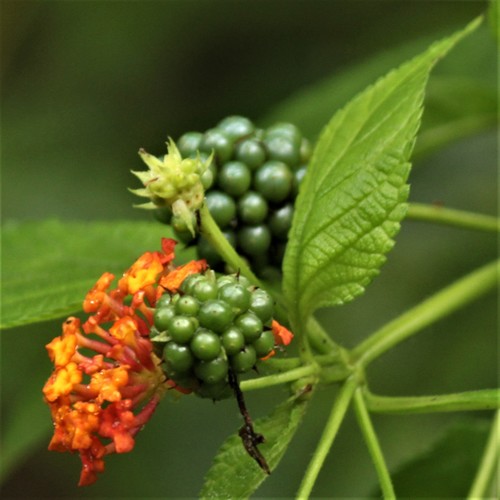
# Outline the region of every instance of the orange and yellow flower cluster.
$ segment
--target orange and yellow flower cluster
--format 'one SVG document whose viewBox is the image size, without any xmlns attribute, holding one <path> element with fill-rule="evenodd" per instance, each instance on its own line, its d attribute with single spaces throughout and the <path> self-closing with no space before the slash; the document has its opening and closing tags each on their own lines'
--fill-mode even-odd
<svg viewBox="0 0 500 500">
<path fill-rule="evenodd" d="M 149 334 L 153 321 L 155 303 L 164 292 L 175 292 L 188 274 L 202 272 L 206 269 L 206 261 L 194 261 L 179 267 L 173 266 L 175 240 L 162 239 L 162 252 L 146 252 L 121 276 L 115 289 L 109 290 L 114 277 L 111 273 L 104 273 L 86 297 L 83 304 L 84 312 L 91 314 L 83 324 L 73 316 L 64 321 L 61 336 L 56 338 L 46 346 L 50 357 L 54 364 L 54 371 L 43 389 L 45 400 L 50 407 L 55 430 L 48 449 L 58 451 L 79 452 L 82 463 L 82 468 L 79 485 L 92 484 L 104 469 L 104 456 L 111 453 L 123 453 L 133 450 L 135 436 L 150 418 L 165 390 L 175 384 L 166 377 L 160 366 L 161 360 L 155 355 Z"/>
</svg>

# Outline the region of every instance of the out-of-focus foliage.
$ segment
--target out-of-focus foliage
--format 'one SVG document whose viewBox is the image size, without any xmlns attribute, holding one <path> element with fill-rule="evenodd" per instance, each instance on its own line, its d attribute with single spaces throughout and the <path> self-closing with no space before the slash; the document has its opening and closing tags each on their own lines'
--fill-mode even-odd
<svg viewBox="0 0 500 500">
<path fill-rule="evenodd" d="M 485 421 L 477 420 L 466 420 L 456 423 L 435 443 L 427 450 L 401 466 L 395 473 L 393 477 L 395 489 L 402 498 L 432 497 L 437 498 L 454 497 L 459 498 L 464 496 L 464 492 L 468 492 L 474 478 L 473 474 L 482 456 L 486 443 L 490 426 Z"/>
<path fill-rule="evenodd" d="M 490 4 L 488 12 L 488 19 L 490 26 L 492 32 L 497 41 L 500 41 L 499 7 L 500 5 L 498 0 L 490 0 Z"/>
<path fill-rule="evenodd" d="M 75 222 L 63 223 L 59 221 L 50 220 L 40 223 L 9 224 L 4 231 L 3 265 L 5 265 L 2 282 L 2 317 L 0 323 L 1 328 L 17 326 L 56 318 L 81 310 L 82 298 L 93 285 L 104 269 L 118 276 L 128 268 L 142 252 L 159 250 L 162 237 L 172 236 L 156 223 L 143 224 L 135 222 L 103 222 L 89 226 L 83 222 Z M 71 269 L 71 279 L 67 279 L 69 269 Z M 30 307 L 26 307 L 26 303 L 30 303 Z"/>
<path fill-rule="evenodd" d="M 35 220 L 47 217 L 86 220 L 146 219 L 147 214 L 130 208 L 135 201 L 126 188 L 135 184 L 129 170 L 141 167 L 137 151 L 142 146 L 153 153 L 164 151 L 163 141 L 191 129 L 206 130 L 228 114 L 246 114 L 257 122 L 290 118 L 279 114 L 304 89 L 350 71 L 366 75 L 358 80 L 339 79 L 338 102 L 321 108 L 322 115 L 309 116 L 306 109 L 293 117 L 309 136 L 321 124 L 363 87 L 426 46 L 427 41 L 452 32 L 486 9 L 486 2 L 397 1 L 321 2 L 282 1 L 252 2 L 213 1 L 127 2 L 26 2 L 2 1 L 2 213 L 4 220 Z M 2 494 L 7 497 L 139 497 L 195 497 L 200 490 L 204 475 L 222 441 L 241 426 L 233 400 L 214 405 L 194 398 L 163 402 L 130 456 L 114 456 L 99 483 L 85 490 L 77 490 L 78 459 L 45 451 L 50 433 L 50 418 L 39 391 L 51 369 L 43 346 L 59 333 L 61 320 L 8 330 L 2 333 L 2 428 L 5 477 Z M 360 300 L 333 311 L 322 311 L 319 318 L 341 343 L 349 347 L 393 317 L 458 276 L 491 259 L 498 253 L 494 236 L 406 221 L 384 271 Z M 492 295 L 436 325 L 374 362 L 369 373 L 373 391 L 394 395 L 426 394 L 492 387 L 496 384 L 496 299 Z M 412 175 L 410 199 L 494 214 L 497 208 L 496 135 L 487 131 L 466 138 L 418 162 Z M 315 491 L 316 496 L 366 497 L 377 480 L 354 422 L 346 421 L 324 468 L 334 473 L 321 475 Z M 261 497 L 292 497 L 297 487 L 289 477 L 301 477 L 327 415 L 335 388 L 319 391 L 280 466 L 258 491 Z M 456 419 L 455 414 L 424 416 L 376 416 L 374 422 L 393 469 L 425 449 Z M 470 75 L 486 89 L 497 86 L 494 43 L 485 25 L 439 65 L 430 83 L 429 100 L 434 86 L 442 97 L 448 83 L 459 77 L 468 85 Z M 288 398 L 285 388 L 248 393 L 248 404 L 254 419 L 270 413 L 276 401 Z M 416 47 L 394 62 L 376 54 L 397 51 L 399 46 Z M 360 63 L 369 65 L 371 72 L 353 69 Z"/>
</svg>

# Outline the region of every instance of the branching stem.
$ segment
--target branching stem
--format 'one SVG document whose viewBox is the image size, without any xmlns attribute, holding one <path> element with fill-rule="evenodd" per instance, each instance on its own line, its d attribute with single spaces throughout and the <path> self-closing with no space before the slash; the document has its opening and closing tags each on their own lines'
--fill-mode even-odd
<svg viewBox="0 0 500 500">
<path fill-rule="evenodd" d="M 358 380 L 355 376 L 351 376 L 343 385 L 336 399 L 328 420 L 316 449 L 303 478 L 296 497 L 301 499 L 308 499 L 311 492 L 328 453 L 333 443 L 358 384 Z"/>
<path fill-rule="evenodd" d="M 254 379 L 243 381 L 240 384 L 241 390 L 246 392 L 247 391 L 259 389 L 294 381 L 312 375 L 316 375 L 320 372 L 320 368 L 318 364 L 311 365 L 307 365 L 284 372 Z"/>
<path fill-rule="evenodd" d="M 387 324 L 373 334 L 355 348 L 352 352 L 351 360 L 360 367 L 364 368 L 372 361 L 391 348 L 436 321 L 448 315 L 467 304 L 477 299 L 492 289 L 497 285 L 500 268 L 500 260 L 486 265 L 476 270 L 448 286 Z"/>
<path fill-rule="evenodd" d="M 241 383 L 241 390 L 234 381 L 232 385 L 237 387 L 238 402 L 243 405 L 243 414 L 247 415 L 241 392 L 264 388 L 309 377 L 322 377 L 327 382 L 344 380 L 334 404 L 320 440 L 304 476 L 297 495 L 301 499 L 308 499 L 353 397 L 358 421 L 374 463 L 385 499 L 395 499 L 393 487 L 377 437 L 368 412 L 400 413 L 498 409 L 500 392 L 496 390 L 485 390 L 437 396 L 403 397 L 388 397 L 371 394 L 367 389 L 361 389 L 359 375 L 368 364 L 388 350 L 417 332 L 485 294 L 497 285 L 500 268 L 500 260 L 484 266 L 446 287 L 421 303 L 385 325 L 362 342 L 349 353 L 336 344 L 327 334 L 314 317 L 309 320 L 305 333 L 297 338 L 300 360 L 283 360 L 286 371 Z M 500 221 L 494 217 L 422 204 L 411 204 L 408 216 L 410 218 L 492 232 L 500 232 Z M 225 238 L 204 204 L 200 210 L 200 231 L 228 265 L 242 274 L 259 287 L 263 286 L 247 264 Z M 499 443 L 493 430 L 483 460 L 471 490 L 470 498 L 483 494 L 487 489 L 498 453 Z M 265 471 L 270 471 L 257 447 L 262 441 L 262 436 L 254 434 L 250 419 L 245 424 L 240 432 L 247 450 Z M 284 309 L 283 296 L 274 293 L 280 311 Z M 497 415 L 496 427 L 500 421 Z"/>
<path fill-rule="evenodd" d="M 497 411 L 493 419 L 492 427 L 490 432 L 482 459 L 467 498 L 470 500 L 485 498 L 489 484 L 495 471 L 498 471 L 500 455 L 500 411 Z"/>
<path fill-rule="evenodd" d="M 500 389 L 492 389 L 472 391 L 452 394 L 427 396 L 409 397 L 394 397 L 374 395 L 368 389 L 364 389 L 364 395 L 367 407 L 371 412 L 384 413 L 404 414 L 459 411 L 486 410 L 498 409 L 500 406 Z"/>
<path fill-rule="evenodd" d="M 354 406 L 358 422 L 362 432 L 376 470 L 384 499 L 396 499 L 390 475 L 374 428 L 364 400 L 362 389 L 358 387 L 355 392 L 354 397 Z"/>
<path fill-rule="evenodd" d="M 477 230 L 491 232 L 500 232 L 500 219 L 492 216 L 454 209 L 446 208 L 438 205 L 415 203 L 410 203 L 407 217 L 411 219 L 472 229 Z"/>
</svg>

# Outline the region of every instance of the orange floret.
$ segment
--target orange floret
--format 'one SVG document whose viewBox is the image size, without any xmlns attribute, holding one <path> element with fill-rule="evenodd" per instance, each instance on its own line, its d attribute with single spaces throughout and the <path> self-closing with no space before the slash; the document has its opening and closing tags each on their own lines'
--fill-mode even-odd
<svg viewBox="0 0 500 500">
<path fill-rule="evenodd" d="M 115 452 L 122 453 L 132 450 L 136 435 L 152 415 L 163 393 L 172 386 L 166 378 L 160 366 L 162 361 L 155 355 L 149 335 L 153 320 L 152 309 L 163 291 L 158 282 L 172 274 L 175 280 L 192 272 L 206 269 L 205 261 L 193 262 L 176 269 L 172 264 L 176 241 L 169 239 L 162 239 L 162 252 L 146 252 L 126 271 L 115 289 L 110 289 L 114 276 L 110 273 L 104 273 L 85 297 L 83 307 L 85 312 L 92 313 L 80 328 L 80 320 L 71 316 L 63 324 L 63 332 L 46 346 L 50 358 L 54 364 L 54 370 L 43 389 L 45 400 L 50 407 L 54 426 L 54 433 L 49 445 L 50 451 L 79 451 L 82 467 L 79 485 L 90 485 L 104 469 L 104 456 Z M 95 354 L 86 355 L 90 351 Z"/>
</svg>

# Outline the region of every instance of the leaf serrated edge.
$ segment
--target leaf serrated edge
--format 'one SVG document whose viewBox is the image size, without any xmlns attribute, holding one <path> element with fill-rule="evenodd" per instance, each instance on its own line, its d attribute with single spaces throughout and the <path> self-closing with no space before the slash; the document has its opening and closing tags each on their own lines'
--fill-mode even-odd
<svg viewBox="0 0 500 500">
<path fill-rule="evenodd" d="M 304 416 L 309 398 L 292 396 L 276 407 L 271 414 L 255 421 L 255 429 L 265 434 L 265 427 L 278 417 L 280 419 L 288 414 L 288 423 L 285 428 L 286 432 L 285 435 L 286 439 L 275 442 L 273 446 L 265 451 L 271 471 L 275 470 L 281 460 L 297 429 Z M 214 458 L 213 463 L 206 475 L 204 480 L 204 484 L 198 497 L 202 500 L 218 499 L 225 498 L 229 499 L 233 498 L 230 494 L 222 495 L 220 490 L 213 491 L 214 485 L 220 484 L 221 478 L 213 479 L 209 476 L 216 473 L 216 469 L 221 468 L 227 469 L 227 461 L 225 455 L 231 452 L 235 447 L 242 447 L 241 440 L 238 434 L 233 434 L 224 441 L 217 454 Z M 260 485 L 267 477 L 263 472 L 261 477 L 252 487 L 247 488 L 248 492 L 247 497 L 260 486 Z M 254 467 L 254 463 L 249 460 L 249 467 Z M 283 443 L 285 443 L 284 450 L 280 449 Z"/>
<path fill-rule="evenodd" d="M 405 68 L 412 66 L 412 70 L 407 77 L 417 73 L 424 67 L 428 67 L 427 75 L 423 78 L 428 79 L 430 72 L 439 59 L 443 58 L 460 40 L 476 29 L 483 20 L 483 16 L 479 16 L 472 21 L 464 28 L 448 37 L 435 42 L 424 52 L 404 63 L 398 68 L 392 70 L 356 96 L 337 112 L 323 130 L 321 134 L 311 159 L 311 165 L 319 161 L 318 156 L 324 148 L 323 143 L 329 135 L 333 135 L 330 129 L 333 123 L 337 126 L 336 121 L 346 114 L 346 110 L 353 106 L 368 93 L 372 93 L 389 78 L 394 78 L 394 74 L 403 72 Z M 301 330 L 300 326 L 305 324 L 304 318 L 315 310 L 307 311 L 300 307 L 300 286 L 298 282 L 299 275 L 296 271 L 298 258 L 297 252 L 301 253 L 302 249 L 297 234 L 300 228 L 304 226 L 304 221 L 307 215 L 303 212 L 309 213 L 314 196 L 310 198 L 309 205 L 300 214 L 301 219 L 299 223 L 299 210 L 295 211 L 294 219 L 290 233 L 287 253 L 292 256 L 295 251 L 294 265 L 286 266 L 286 255 L 283 269 L 284 273 L 284 292 L 290 307 L 292 324 L 297 331 Z M 422 100 L 417 110 L 419 116 L 416 123 L 415 137 L 406 144 L 404 152 L 408 161 L 416 141 L 416 133 L 419 127 L 421 115 L 423 108 L 423 97 L 425 93 L 425 82 L 421 92 Z M 312 182 L 313 175 L 309 173 L 304 179 L 302 188 L 296 201 L 297 206 L 301 206 L 308 184 Z M 286 269 L 293 269 L 293 285 L 287 284 L 287 277 L 291 272 Z M 295 245 L 290 244 L 295 238 Z"/>
</svg>

